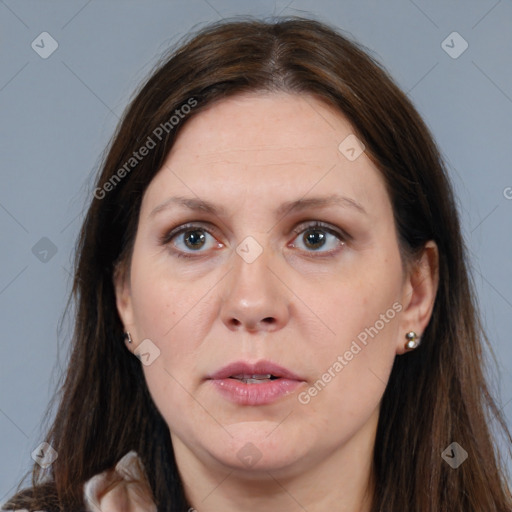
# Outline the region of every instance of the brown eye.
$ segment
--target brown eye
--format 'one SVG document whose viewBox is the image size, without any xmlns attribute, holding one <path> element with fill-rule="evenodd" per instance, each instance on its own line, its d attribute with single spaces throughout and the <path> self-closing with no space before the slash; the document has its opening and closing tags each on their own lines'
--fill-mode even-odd
<svg viewBox="0 0 512 512">
<path fill-rule="evenodd" d="M 161 245 L 169 246 L 174 256 L 182 257 L 192 257 L 205 255 L 210 252 L 208 249 L 222 248 L 223 246 L 214 235 L 211 231 L 216 232 L 213 227 L 207 229 L 199 225 L 193 224 L 186 224 L 178 227 L 163 235 L 160 239 Z"/>
<path fill-rule="evenodd" d="M 296 242 L 292 242 L 291 246 L 296 247 L 310 253 L 316 253 L 327 255 L 331 254 L 345 244 L 345 240 L 349 238 L 344 232 L 321 222 L 317 221 L 311 224 L 299 226 L 294 232 L 297 234 Z"/>
<path fill-rule="evenodd" d="M 325 244 L 326 238 L 326 234 L 322 230 L 316 229 L 310 229 L 305 231 L 303 236 L 303 240 L 306 246 L 312 249 L 317 249 L 321 247 Z"/>
<path fill-rule="evenodd" d="M 206 241 L 206 237 L 203 231 L 199 229 L 186 231 L 182 233 L 184 242 L 187 247 L 193 250 L 197 250 L 199 248 L 203 247 Z"/>
</svg>

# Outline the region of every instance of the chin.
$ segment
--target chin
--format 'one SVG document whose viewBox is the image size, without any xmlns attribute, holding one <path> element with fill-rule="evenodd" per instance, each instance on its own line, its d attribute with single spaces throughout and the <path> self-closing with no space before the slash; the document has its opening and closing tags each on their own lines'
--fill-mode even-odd
<svg viewBox="0 0 512 512">
<path fill-rule="evenodd" d="M 277 426 L 275 422 L 258 421 L 230 425 L 227 429 L 233 437 L 228 440 L 223 435 L 223 440 L 213 441 L 210 447 L 206 447 L 213 457 L 231 470 L 238 470 L 250 477 L 258 478 L 264 474 L 268 477 L 267 472 L 288 474 L 299 460 L 302 463 L 310 448 L 307 444 L 307 440 L 299 432 L 284 428 L 284 425 Z"/>
</svg>

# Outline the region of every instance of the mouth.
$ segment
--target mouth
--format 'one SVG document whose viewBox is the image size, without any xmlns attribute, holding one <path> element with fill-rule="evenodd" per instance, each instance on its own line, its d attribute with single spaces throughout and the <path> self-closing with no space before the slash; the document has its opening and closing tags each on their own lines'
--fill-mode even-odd
<svg viewBox="0 0 512 512">
<path fill-rule="evenodd" d="M 261 381 L 275 380 L 282 378 L 292 380 L 303 381 L 305 380 L 290 370 L 273 362 L 264 360 L 253 363 L 242 361 L 238 361 L 230 363 L 220 369 L 207 377 L 209 379 L 225 379 L 229 378 L 239 380 L 250 380 L 257 384 Z"/>
<path fill-rule="evenodd" d="M 270 361 L 261 361 L 254 363 L 239 361 L 227 365 L 218 371 L 206 377 L 224 398 L 239 405 L 262 405 L 272 403 L 296 390 L 305 380 L 291 371 Z"/>
<path fill-rule="evenodd" d="M 259 384 L 282 378 L 271 374 L 264 374 L 266 375 L 258 374 L 239 374 L 237 375 L 228 377 L 231 379 L 235 379 L 247 384 Z"/>
</svg>

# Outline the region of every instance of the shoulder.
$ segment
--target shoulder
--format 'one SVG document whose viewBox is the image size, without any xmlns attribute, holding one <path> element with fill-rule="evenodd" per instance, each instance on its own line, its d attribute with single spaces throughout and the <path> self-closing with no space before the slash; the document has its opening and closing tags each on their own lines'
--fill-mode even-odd
<svg viewBox="0 0 512 512">
<path fill-rule="evenodd" d="M 95 475 L 84 483 L 82 488 L 84 505 L 86 512 L 157 512 L 152 493 L 142 461 L 135 451 L 130 451 L 123 456 L 114 467 Z M 0 506 L 0 510 L 7 512 L 28 512 L 36 510 L 40 512 L 49 512 L 61 510 L 56 495 L 55 483 L 51 482 L 44 484 L 37 488 L 28 488 L 19 492 L 6 503 Z"/>
<path fill-rule="evenodd" d="M 153 500 L 152 492 L 147 479 L 143 464 L 136 452 L 130 451 L 112 468 L 94 476 L 85 483 L 83 488 L 86 510 L 90 512 L 116 511 L 131 512 L 141 511 L 156 512 L 156 506 Z"/>
</svg>

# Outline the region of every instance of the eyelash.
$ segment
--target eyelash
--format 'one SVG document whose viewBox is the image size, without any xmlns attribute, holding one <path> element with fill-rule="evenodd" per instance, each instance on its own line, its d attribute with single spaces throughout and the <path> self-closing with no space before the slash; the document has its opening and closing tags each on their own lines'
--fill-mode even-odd
<svg viewBox="0 0 512 512">
<path fill-rule="evenodd" d="M 353 239 L 350 235 L 342 230 L 333 228 L 331 225 L 320 221 L 312 221 L 306 224 L 302 224 L 293 230 L 297 236 L 306 231 L 316 228 L 320 228 L 324 231 L 338 238 L 342 245 L 345 245 L 345 242 Z M 207 228 L 204 226 L 192 223 L 187 223 L 164 234 L 159 240 L 160 244 L 165 246 L 169 245 L 174 238 L 189 231 L 203 231 L 214 237 L 217 230 L 213 228 Z M 316 254 L 315 258 L 322 257 L 328 257 L 338 252 L 340 248 L 328 251 L 306 251 L 307 253 Z M 185 253 L 174 248 L 172 251 L 176 257 L 189 259 L 199 257 L 192 253 Z"/>
</svg>

